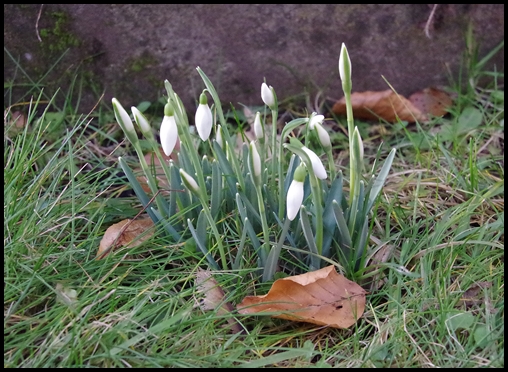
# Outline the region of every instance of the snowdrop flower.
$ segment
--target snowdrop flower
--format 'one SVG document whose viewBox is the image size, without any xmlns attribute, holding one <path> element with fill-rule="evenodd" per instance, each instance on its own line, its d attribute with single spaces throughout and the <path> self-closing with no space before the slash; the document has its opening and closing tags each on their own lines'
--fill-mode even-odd
<svg viewBox="0 0 508 372">
<path fill-rule="evenodd" d="M 355 128 L 353 134 L 353 142 L 352 142 L 354 147 L 358 148 L 358 149 L 360 160 L 363 160 L 364 152 L 364 148 L 363 143 L 358 127 L 355 126 Z"/>
<path fill-rule="evenodd" d="M 183 183 L 186 188 L 192 192 L 196 193 L 198 196 L 200 192 L 200 189 L 197 183 L 192 176 L 191 176 L 186 172 L 182 169 L 180 169 L 179 172 Z"/>
<path fill-rule="evenodd" d="M 264 127 L 261 121 L 260 114 L 260 112 L 257 112 L 255 117 L 254 126 L 253 124 L 254 130 L 254 132 L 257 139 L 263 139 L 264 137 Z"/>
<path fill-rule="evenodd" d="M 319 124 L 323 122 L 324 118 L 324 116 L 322 115 L 316 115 L 318 114 L 314 115 L 310 118 L 309 125 L 310 130 L 314 130 L 315 124 L 317 123 Z"/>
<path fill-rule="evenodd" d="M 296 216 L 302 204 L 304 195 L 304 182 L 306 174 L 306 169 L 302 162 L 295 171 L 294 175 L 293 180 L 289 187 L 286 200 L 287 212 L 287 218 L 292 221 Z"/>
<path fill-rule="evenodd" d="M 223 149 L 223 137 L 221 125 L 217 125 L 216 134 L 216 141 L 221 148 Z"/>
<path fill-rule="evenodd" d="M 317 178 L 322 179 L 326 179 L 327 177 L 326 171 L 321 161 L 317 155 L 311 150 L 305 146 L 304 147 L 303 145 L 302 150 L 306 152 L 310 159 L 311 163 L 312 169 Z"/>
<path fill-rule="evenodd" d="M 200 102 L 195 115 L 195 123 L 197 131 L 202 141 L 206 141 L 209 137 L 211 132 L 213 121 L 212 113 L 210 108 L 207 103 L 207 98 L 204 92 L 200 96 Z"/>
<path fill-rule="evenodd" d="M 132 106 L 131 109 L 133 115 L 136 122 L 140 128 L 142 133 L 149 139 L 153 138 L 153 134 L 151 128 L 151 127 L 144 115 L 134 106 Z"/>
<path fill-rule="evenodd" d="M 261 160 L 254 141 L 251 141 L 249 148 L 249 168 L 255 184 L 260 185 L 261 183 Z"/>
<path fill-rule="evenodd" d="M 347 49 L 343 42 L 342 45 L 339 60 L 339 72 L 343 87 L 344 90 L 349 93 L 351 92 L 351 62 L 348 54 Z"/>
<path fill-rule="evenodd" d="M 328 133 L 320 123 L 316 123 L 315 125 L 315 129 L 317 132 L 319 140 L 324 149 L 327 150 L 331 149 L 331 142 L 330 137 Z"/>
<path fill-rule="evenodd" d="M 131 119 L 129 115 L 120 103 L 116 98 L 112 98 L 112 103 L 116 120 L 119 124 L 127 137 L 132 144 L 138 142 L 138 138 L 133 124 Z"/>
<path fill-rule="evenodd" d="M 269 87 L 264 81 L 261 86 L 261 96 L 263 101 L 267 106 L 271 108 L 273 107 L 275 103 L 275 99 L 273 89 L 273 87 Z"/>
<path fill-rule="evenodd" d="M 175 119 L 171 105 L 167 103 L 164 110 L 165 111 L 165 115 L 161 124 L 160 130 L 160 134 L 161 144 L 164 152 L 166 156 L 170 156 L 173 151 L 177 141 L 178 137 L 178 132 L 176 123 Z"/>
</svg>

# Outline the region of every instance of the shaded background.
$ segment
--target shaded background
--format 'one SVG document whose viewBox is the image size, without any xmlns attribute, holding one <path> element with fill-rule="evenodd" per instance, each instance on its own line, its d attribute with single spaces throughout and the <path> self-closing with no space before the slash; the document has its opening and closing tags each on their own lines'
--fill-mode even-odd
<svg viewBox="0 0 508 372">
<path fill-rule="evenodd" d="M 307 92 L 313 97 L 320 91 L 333 100 L 343 96 L 337 66 L 341 43 L 346 43 L 353 65 L 353 91 L 389 89 L 382 76 L 400 93 L 407 95 L 430 86 L 450 85 L 452 79 L 458 82 L 466 45 L 465 40 L 467 27 L 472 25 L 474 40 L 479 44 L 478 55 L 480 59 L 504 39 L 504 4 L 441 4 L 437 6 L 429 28 L 430 39 L 424 31 L 434 4 L 367 4 L 309 4 L 305 5 L 283 4 L 165 4 L 5 4 L 4 9 L 4 82 L 15 82 L 14 97 L 4 96 L 4 105 L 27 89 L 19 84 L 39 81 L 49 92 L 59 86 L 67 86 L 76 70 L 84 71 L 82 110 L 90 108 L 104 91 L 107 102 L 115 95 L 126 108 L 145 100 L 154 101 L 164 93 L 163 80 L 168 79 L 189 110 L 194 110 L 199 94 L 204 86 L 195 69 L 199 65 L 213 82 L 223 103 L 261 105 L 260 86 L 264 79 L 274 87 L 280 100 Z M 504 48 L 488 65 L 504 71 Z M 60 57 L 51 73 L 43 77 Z"/>
</svg>

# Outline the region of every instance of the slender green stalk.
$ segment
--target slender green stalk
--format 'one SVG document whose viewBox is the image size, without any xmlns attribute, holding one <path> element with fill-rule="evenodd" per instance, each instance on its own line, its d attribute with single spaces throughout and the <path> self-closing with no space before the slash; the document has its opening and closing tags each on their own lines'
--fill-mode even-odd
<svg viewBox="0 0 508 372">
<path fill-rule="evenodd" d="M 265 206 L 260 186 L 256 185 L 256 188 L 255 186 L 258 201 L 258 205 L 261 221 L 263 233 L 264 241 L 260 251 L 261 253 L 260 255 L 262 264 L 265 265 L 268 255 L 270 251 L 270 231 L 268 227 L 267 219 L 266 217 Z"/>
<path fill-rule="evenodd" d="M 282 232 L 279 239 L 278 243 L 272 247 L 268 255 L 264 269 L 262 278 L 263 282 L 265 282 L 273 279 L 282 247 L 288 233 L 291 221 L 286 217 L 284 224 Z"/>
<path fill-rule="evenodd" d="M 314 208 L 315 208 L 316 226 L 315 240 L 317 249 L 320 256 L 322 254 L 323 246 L 323 215 L 322 194 L 322 190 L 320 184 L 320 180 L 309 170 L 309 176 L 312 192 L 311 192 L 313 200 Z"/>
<path fill-rule="evenodd" d="M 290 144 L 285 144 L 284 147 L 285 147 L 302 158 L 307 167 L 312 192 L 311 193 L 315 210 L 316 223 L 315 230 L 316 228 L 315 238 L 316 246 L 319 254 L 322 255 L 323 245 L 323 218 L 322 191 L 320 181 L 315 174 L 310 157 L 303 149 L 303 144 L 295 138 L 291 138 Z"/>
<path fill-rule="evenodd" d="M 221 262 L 223 270 L 228 270 L 228 263 L 226 253 L 224 247 L 222 243 L 222 239 L 218 231 L 216 222 L 214 219 L 208 206 L 208 201 L 201 196 L 200 200 L 203 207 L 203 212 L 204 212 L 210 226 L 215 237 L 221 259 Z"/>
<path fill-rule="evenodd" d="M 333 153 L 331 148 L 327 149 L 325 149 L 325 150 L 328 162 L 328 166 L 329 170 L 330 178 L 332 181 L 336 179 L 337 173 L 335 165 Z"/>
<path fill-rule="evenodd" d="M 161 213 L 163 213 L 163 216 L 168 217 L 167 214 L 168 208 L 164 206 L 165 202 L 162 197 L 158 192 L 158 189 L 156 181 L 145 159 L 139 142 L 135 142 L 133 145 L 139 159 L 141 167 L 144 173 L 147 178 L 147 182 L 150 189 L 154 196 L 156 194 L 155 200 L 158 208 Z"/>
</svg>

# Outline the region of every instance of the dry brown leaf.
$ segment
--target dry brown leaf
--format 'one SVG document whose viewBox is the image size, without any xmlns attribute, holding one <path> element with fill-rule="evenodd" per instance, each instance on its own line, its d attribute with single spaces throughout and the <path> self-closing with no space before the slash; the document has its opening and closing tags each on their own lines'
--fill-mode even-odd
<svg viewBox="0 0 508 372">
<path fill-rule="evenodd" d="M 106 231 L 100 243 L 96 258 L 100 259 L 103 258 L 113 249 L 122 246 L 130 245 L 132 247 L 138 246 L 155 234 L 153 230 L 150 230 L 154 225 L 153 221 L 149 218 L 143 218 L 134 220 L 126 219 L 110 226 Z M 114 247 L 111 246 L 115 243 Z"/>
<path fill-rule="evenodd" d="M 233 310 L 232 304 L 228 303 L 223 304 L 225 296 L 225 293 L 214 278 L 209 270 L 205 270 L 198 268 L 196 272 L 196 278 L 195 282 L 198 292 L 203 293 L 203 298 L 199 301 L 199 305 L 202 310 L 214 310 L 218 308 L 218 314 L 221 315 L 225 313 L 224 309 L 219 306 L 224 306 L 229 313 Z"/>
<path fill-rule="evenodd" d="M 492 287 L 493 282 L 483 281 L 484 282 L 479 282 L 473 285 L 468 289 L 464 293 L 460 300 L 459 304 L 464 304 L 468 308 L 483 303 L 484 301 L 482 289 Z"/>
<path fill-rule="evenodd" d="M 198 302 L 200 307 L 203 311 L 210 310 L 217 310 L 217 314 L 223 316 L 221 315 L 231 314 L 234 309 L 233 305 L 229 302 L 225 301 L 225 293 L 212 275 L 211 271 L 198 268 L 196 274 L 195 284 L 198 291 L 202 296 Z M 228 317 L 227 320 L 233 333 L 243 332 L 243 329 L 237 321 L 232 317 Z"/>
<path fill-rule="evenodd" d="M 436 88 L 431 87 L 423 90 L 419 92 L 414 93 L 408 98 L 416 108 L 417 108 L 423 113 L 427 115 L 431 114 L 433 116 L 442 116 L 448 113 L 448 109 L 453 103 L 453 101 L 449 94 L 446 92 Z"/>
<path fill-rule="evenodd" d="M 145 160 L 150 169 L 150 170 L 154 169 L 159 187 L 159 189 L 169 189 L 169 184 L 162 167 L 158 157 L 153 151 L 144 155 Z M 134 170 L 135 174 L 139 174 L 141 175 L 136 177 L 141 186 L 145 192 L 150 193 L 151 191 L 146 178 L 141 168 L 137 168 Z M 162 155 L 163 159 L 167 162 L 171 159 L 175 160 L 177 157 L 177 153 L 180 147 L 180 143 L 177 139 L 174 152 L 170 156 L 166 156 L 163 151 L 161 146 L 159 150 Z"/>
<path fill-rule="evenodd" d="M 375 91 L 356 92 L 351 94 L 351 101 L 354 117 L 359 119 L 370 120 L 378 120 L 380 117 L 389 122 L 393 123 L 397 121 L 397 117 L 403 121 L 411 122 L 428 120 L 427 116 L 416 107 L 406 98 L 397 94 L 391 90 Z M 338 115 L 345 115 L 346 111 L 345 96 L 334 104 L 332 111 Z"/>
<path fill-rule="evenodd" d="M 273 317 L 322 325 L 338 328 L 347 328 L 353 325 L 363 315 L 366 300 L 365 296 L 366 291 L 357 284 L 336 273 L 335 266 L 331 265 L 322 269 L 304 274 L 276 280 L 267 294 L 263 296 L 246 296 L 237 307 L 240 314 L 255 314 L 259 315 L 270 312 L 281 312 L 280 314 L 270 315 Z"/>
</svg>

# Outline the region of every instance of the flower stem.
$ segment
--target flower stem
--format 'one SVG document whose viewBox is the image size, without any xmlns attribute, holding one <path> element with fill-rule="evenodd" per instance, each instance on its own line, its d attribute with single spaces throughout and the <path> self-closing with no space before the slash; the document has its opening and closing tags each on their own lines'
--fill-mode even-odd
<svg viewBox="0 0 508 372">
<path fill-rule="evenodd" d="M 319 184 L 320 182 L 315 175 L 310 172 L 309 171 L 310 185 L 311 183 L 312 195 L 315 209 L 316 225 L 315 240 L 317 249 L 320 256 L 322 254 L 323 246 L 323 215 L 322 196 L 322 192 L 321 188 Z"/>
<path fill-rule="evenodd" d="M 260 250 L 260 256 L 262 265 L 264 266 L 266 262 L 268 255 L 270 251 L 270 242 L 268 225 L 266 217 L 264 199 L 263 201 L 262 193 L 260 185 L 255 186 L 258 202 L 258 207 L 261 220 L 264 239 L 264 242 Z"/>
</svg>

